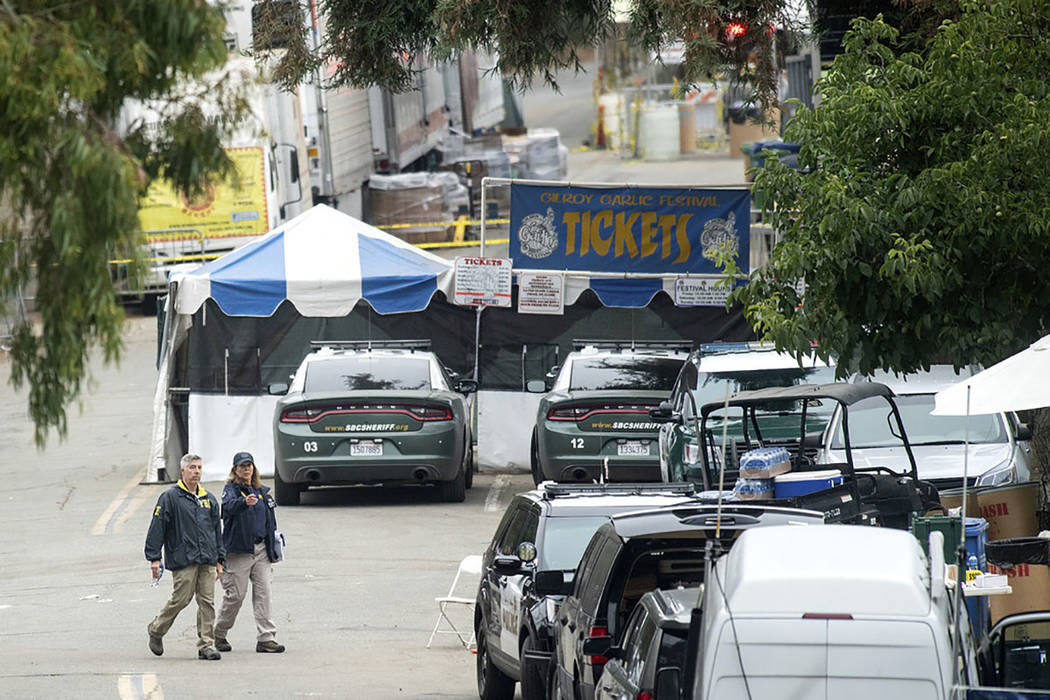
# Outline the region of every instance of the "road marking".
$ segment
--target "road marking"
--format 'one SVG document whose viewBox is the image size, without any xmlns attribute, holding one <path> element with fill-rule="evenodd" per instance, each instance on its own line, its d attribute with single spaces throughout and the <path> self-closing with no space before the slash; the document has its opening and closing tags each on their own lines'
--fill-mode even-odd
<svg viewBox="0 0 1050 700">
<path fill-rule="evenodd" d="M 509 476 L 505 475 L 498 475 L 495 479 L 487 495 L 484 507 L 484 512 L 495 512 L 501 510 L 500 499 L 503 491 L 509 484 Z"/>
<path fill-rule="evenodd" d="M 124 522 L 128 516 L 120 517 L 132 502 L 131 493 L 141 483 L 138 474 L 126 484 L 98 519 L 92 527 L 91 534 L 95 536 L 112 533 L 114 525 L 119 521 Z"/>
<path fill-rule="evenodd" d="M 163 700 L 163 694 L 158 677 L 154 674 L 130 674 L 121 676 L 118 680 L 118 693 L 121 700 Z"/>
</svg>

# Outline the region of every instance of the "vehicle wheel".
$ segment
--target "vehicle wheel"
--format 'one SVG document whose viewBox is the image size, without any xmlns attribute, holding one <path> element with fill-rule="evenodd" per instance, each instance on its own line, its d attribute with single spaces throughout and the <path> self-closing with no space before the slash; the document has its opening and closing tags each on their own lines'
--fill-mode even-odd
<svg viewBox="0 0 1050 700">
<path fill-rule="evenodd" d="M 538 485 L 545 479 L 540 464 L 539 458 L 538 437 L 534 431 L 531 446 L 531 455 L 530 464 L 532 477 L 535 485 Z"/>
<path fill-rule="evenodd" d="M 473 446 L 468 434 L 466 442 L 464 459 L 465 487 L 468 490 L 472 488 L 475 468 Z"/>
<path fill-rule="evenodd" d="M 466 475 L 462 464 L 456 477 L 449 481 L 443 481 L 439 482 L 440 494 L 442 500 L 446 502 L 452 502 L 456 503 L 465 501 L 466 481 Z"/>
<path fill-rule="evenodd" d="M 535 672 L 529 673 L 525 673 L 523 666 L 521 680 L 521 693 L 523 700 L 545 700 L 546 696 L 546 678 L 539 677 Z M 531 635 L 526 635 L 523 643 L 519 657 L 523 661 L 526 653 L 535 650 L 535 644 Z"/>
<path fill-rule="evenodd" d="M 515 681 L 501 671 L 492 663 L 487 651 L 486 635 L 484 629 L 480 629 L 477 638 L 476 661 L 478 693 L 480 700 L 513 700 Z"/>
<path fill-rule="evenodd" d="M 284 506 L 291 505 L 299 505 L 301 492 L 300 488 L 293 484 L 289 484 L 283 481 L 277 468 L 275 466 L 274 473 L 274 483 L 275 499 L 278 505 Z"/>
</svg>

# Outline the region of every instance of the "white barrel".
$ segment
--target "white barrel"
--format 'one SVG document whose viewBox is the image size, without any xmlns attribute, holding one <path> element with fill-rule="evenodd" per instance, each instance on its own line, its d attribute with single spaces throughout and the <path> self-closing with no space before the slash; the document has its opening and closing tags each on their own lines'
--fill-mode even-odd
<svg viewBox="0 0 1050 700">
<path fill-rule="evenodd" d="M 604 134 L 606 149 L 611 150 L 618 150 L 621 144 L 621 122 L 622 98 L 618 93 L 607 93 L 599 97 L 599 104 L 602 109 L 602 126 Z"/>
<path fill-rule="evenodd" d="M 643 105 L 640 115 L 639 136 L 639 151 L 644 160 L 657 161 L 673 160 L 678 158 L 680 153 L 679 124 L 679 117 L 677 105 L 673 103 Z"/>
</svg>

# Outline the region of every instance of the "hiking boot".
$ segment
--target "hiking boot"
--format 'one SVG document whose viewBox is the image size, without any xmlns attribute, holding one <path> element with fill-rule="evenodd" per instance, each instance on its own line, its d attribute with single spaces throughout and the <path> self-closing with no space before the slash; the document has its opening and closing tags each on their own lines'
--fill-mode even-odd
<svg viewBox="0 0 1050 700">
<path fill-rule="evenodd" d="M 215 648 L 221 652 L 228 652 L 232 651 L 232 647 L 226 639 L 220 638 L 216 638 Z"/>
<path fill-rule="evenodd" d="M 215 648 L 207 647 L 198 651 L 198 657 L 202 660 L 221 660 L 221 655 Z"/>
<path fill-rule="evenodd" d="M 156 636 L 149 634 L 149 640 L 148 645 L 151 652 L 158 656 L 162 655 L 164 651 L 162 637 Z"/>
<path fill-rule="evenodd" d="M 279 644 L 275 641 L 271 640 L 272 641 L 257 642 L 256 651 L 260 653 L 281 653 L 285 651 L 284 645 Z"/>
</svg>

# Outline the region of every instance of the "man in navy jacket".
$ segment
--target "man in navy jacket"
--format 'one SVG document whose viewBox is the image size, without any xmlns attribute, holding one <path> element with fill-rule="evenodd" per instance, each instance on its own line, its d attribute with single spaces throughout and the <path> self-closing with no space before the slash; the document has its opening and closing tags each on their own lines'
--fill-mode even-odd
<svg viewBox="0 0 1050 700">
<path fill-rule="evenodd" d="M 220 508 L 217 499 L 200 486 L 202 461 L 199 455 L 185 454 L 180 461 L 181 480 L 161 495 L 154 510 L 145 545 L 145 554 L 155 578 L 161 575 L 161 553 L 163 548 L 164 567 L 172 572 L 173 590 L 171 597 L 148 628 L 150 650 L 158 656 L 164 653 L 162 640 L 177 616 L 196 595 L 197 603 L 198 658 L 205 660 L 218 660 L 222 655 L 215 649 L 214 628 L 215 617 L 214 588 L 216 579 L 221 576 L 226 554 L 222 538 Z"/>
</svg>

